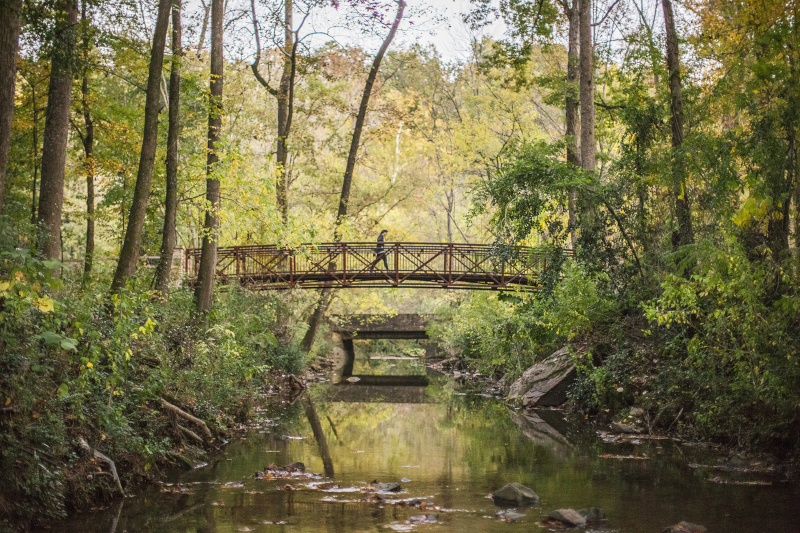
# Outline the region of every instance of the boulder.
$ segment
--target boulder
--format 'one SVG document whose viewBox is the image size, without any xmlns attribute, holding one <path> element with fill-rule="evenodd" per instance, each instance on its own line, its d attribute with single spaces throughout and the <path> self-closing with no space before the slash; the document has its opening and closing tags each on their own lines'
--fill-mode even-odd
<svg viewBox="0 0 800 533">
<path fill-rule="evenodd" d="M 668 528 L 664 529 L 662 533 L 705 533 L 708 531 L 705 527 L 687 522 L 681 520 L 681 522 Z"/>
<path fill-rule="evenodd" d="M 575 366 L 569 349 L 565 347 L 555 352 L 546 359 L 526 370 L 521 377 L 512 384 L 509 391 L 508 399 L 522 398 L 524 407 L 542 406 L 557 406 L 567 400 L 566 393 L 569 387 L 573 383 L 576 376 Z"/>
<path fill-rule="evenodd" d="M 631 417 L 639 417 L 643 415 L 644 415 L 645 410 L 639 407 L 631 407 L 629 412 Z"/>
<path fill-rule="evenodd" d="M 518 483 L 513 482 L 507 484 L 495 491 L 492 496 L 495 505 L 506 505 L 515 506 L 535 504 L 539 501 L 539 496 L 533 490 Z"/>
<path fill-rule="evenodd" d="M 588 509 L 583 509 L 576 511 L 588 522 L 598 522 L 606 519 L 604 511 L 600 508 L 593 507 Z"/>
<path fill-rule="evenodd" d="M 586 519 L 578 512 L 572 509 L 559 509 L 550 512 L 548 516 L 551 520 L 556 520 L 566 525 L 576 527 L 582 527 L 586 525 Z"/>
</svg>

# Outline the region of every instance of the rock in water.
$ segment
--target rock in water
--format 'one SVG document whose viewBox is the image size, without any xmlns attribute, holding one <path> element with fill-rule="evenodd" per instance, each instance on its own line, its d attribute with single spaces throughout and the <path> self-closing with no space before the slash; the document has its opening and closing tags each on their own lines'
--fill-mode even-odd
<svg viewBox="0 0 800 533">
<path fill-rule="evenodd" d="M 522 397 L 524 407 L 545 406 L 556 406 L 566 401 L 566 393 L 576 376 L 575 365 L 567 347 L 557 351 L 543 361 L 527 369 L 520 378 L 511 385 L 508 397 L 512 399 Z"/>
<path fill-rule="evenodd" d="M 412 524 L 430 524 L 438 522 L 438 514 L 426 514 L 424 515 L 417 515 L 413 516 L 408 519 L 407 523 Z"/>
<path fill-rule="evenodd" d="M 687 522 L 682 521 L 678 524 L 664 529 L 662 533 L 705 533 L 708 531 L 705 527 Z"/>
<path fill-rule="evenodd" d="M 576 511 L 588 522 L 598 522 L 606 519 L 605 514 L 603 510 L 599 508 L 594 507 L 587 509 L 583 509 Z"/>
<path fill-rule="evenodd" d="M 525 515 L 511 510 L 502 510 L 495 513 L 495 518 L 505 522 L 514 522 L 520 519 L 525 518 Z"/>
<path fill-rule="evenodd" d="M 401 490 L 401 485 L 396 482 L 380 483 L 374 482 L 370 485 L 375 491 L 384 492 L 397 492 Z"/>
<path fill-rule="evenodd" d="M 558 521 L 569 526 L 578 527 L 582 527 L 586 525 L 586 519 L 573 509 L 558 509 L 550 512 L 548 516 L 550 518 Z"/>
<path fill-rule="evenodd" d="M 533 490 L 518 483 L 513 482 L 505 485 L 492 494 L 495 505 L 509 505 L 513 506 L 520 505 L 528 505 L 538 503 L 539 497 Z"/>
</svg>

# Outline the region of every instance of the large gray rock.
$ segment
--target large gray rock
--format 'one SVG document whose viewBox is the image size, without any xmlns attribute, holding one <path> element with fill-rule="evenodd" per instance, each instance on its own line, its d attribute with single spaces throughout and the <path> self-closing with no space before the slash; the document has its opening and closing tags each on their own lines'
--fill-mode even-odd
<svg viewBox="0 0 800 533">
<path fill-rule="evenodd" d="M 505 485 L 492 494 L 495 505 L 509 505 L 514 506 L 536 504 L 539 500 L 539 496 L 533 490 L 518 483 L 514 482 Z"/>
<path fill-rule="evenodd" d="M 569 526 L 578 527 L 582 527 L 586 525 L 586 520 L 583 516 L 573 509 L 559 509 L 550 512 L 548 516 L 549 518 L 560 522 Z"/>
<path fill-rule="evenodd" d="M 520 378 L 511 385 L 508 397 L 512 399 L 522 397 L 523 405 L 527 407 L 542 406 L 557 406 L 567 400 L 566 392 L 576 377 L 575 365 L 568 348 L 564 347 L 554 353 L 546 359 L 526 370 Z"/>
</svg>

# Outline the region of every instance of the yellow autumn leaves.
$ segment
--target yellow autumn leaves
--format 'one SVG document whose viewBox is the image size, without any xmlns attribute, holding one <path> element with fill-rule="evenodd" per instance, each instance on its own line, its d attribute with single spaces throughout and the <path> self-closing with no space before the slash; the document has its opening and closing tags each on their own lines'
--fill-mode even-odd
<svg viewBox="0 0 800 533">
<path fill-rule="evenodd" d="M 44 313 L 53 312 L 55 303 L 53 299 L 41 294 L 42 286 L 38 283 L 32 284 L 34 285 L 22 287 L 27 290 L 13 291 L 15 285 L 26 282 L 26 276 L 20 271 L 16 271 L 13 276 L 13 280 L 9 281 L 0 281 L 0 298 L 6 298 L 10 295 L 18 295 L 20 298 L 30 302 L 31 307 L 38 309 Z"/>
</svg>

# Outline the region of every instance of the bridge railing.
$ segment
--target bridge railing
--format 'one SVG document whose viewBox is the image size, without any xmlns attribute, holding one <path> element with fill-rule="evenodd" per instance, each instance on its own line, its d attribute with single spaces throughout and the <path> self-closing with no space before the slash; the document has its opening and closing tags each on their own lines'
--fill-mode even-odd
<svg viewBox="0 0 800 533">
<path fill-rule="evenodd" d="M 424 243 L 386 242 L 383 247 L 389 269 L 385 271 L 382 258 L 378 256 L 375 242 L 304 244 L 294 249 L 278 248 L 272 245 L 237 246 L 218 249 L 217 276 L 224 282 L 237 277 L 242 284 L 257 288 L 285 288 L 297 286 L 315 288 L 331 284 L 341 286 L 371 286 L 388 284 L 421 287 L 437 286 L 453 288 L 502 289 L 514 286 L 533 287 L 537 285 L 538 277 L 553 257 L 529 248 L 520 248 L 516 260 L 497 261 L 490 245 L 443 243 Z M 200 258 L 200 248 L 186 249 L 185 268 L 189 278 L 197 278 Z M 573 255 L 572 250 L 564 250 L 565 255 Z"/>
</svg>

